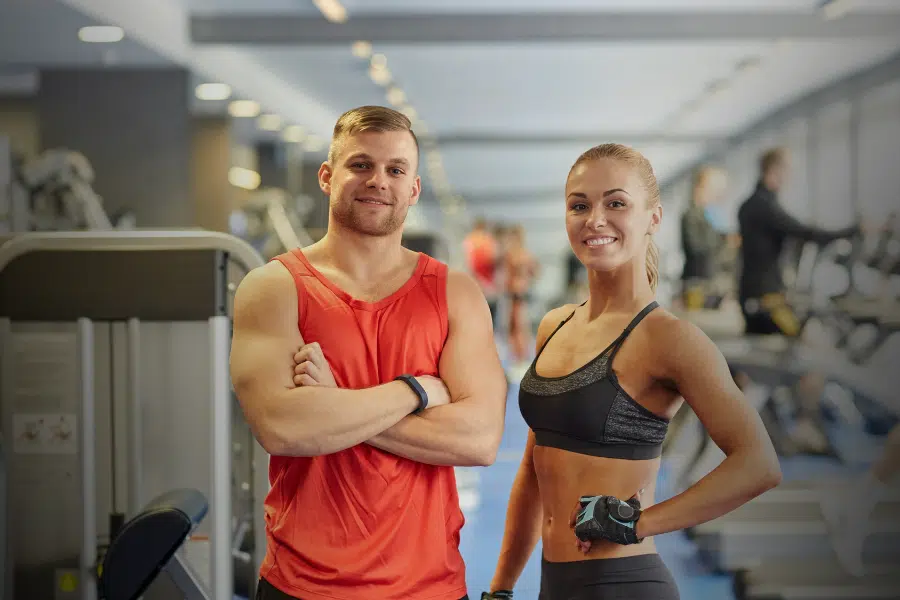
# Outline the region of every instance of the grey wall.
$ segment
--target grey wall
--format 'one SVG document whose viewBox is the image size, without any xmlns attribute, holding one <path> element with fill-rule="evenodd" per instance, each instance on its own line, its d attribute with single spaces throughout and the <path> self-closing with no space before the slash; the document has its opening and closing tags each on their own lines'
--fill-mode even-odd
<svg viewBox="0 0 900 600">
<path fill-rule="evenodd" d="M 40 124 L 42 148 L 66 147 L 80 151 L 91 161 L 96 174 L 94 188 L 103 199 L 107 212 L 113 214 L 125 208 L 133 210 L 141 227 L 184 227 L 194 224 L 194 213 L 191 200 L 191 129 L 189 109 L 189 73 L 180 69 L 127 70 L 108 69 L 104 70 L 52 70 L 42 72 L 36 103 Z"/>
</svg>

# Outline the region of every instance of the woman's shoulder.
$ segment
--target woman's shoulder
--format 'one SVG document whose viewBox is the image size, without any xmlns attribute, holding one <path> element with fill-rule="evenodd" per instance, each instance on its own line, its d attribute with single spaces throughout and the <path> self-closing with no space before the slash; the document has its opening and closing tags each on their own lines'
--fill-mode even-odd
<svg viewBox="0 0 900 600">
<path fill-rule="evenodd" d="M 579 305 L 575 304 L 565 304 L 558 307 L 550 309 L 542 318 L 538 326 L 537 335 L 538 340 L 545 338 L 561 323 L 572 315 Z"/>
<path fill-rule="evenodd" d="M 544 316 L 541 321 L 541 325 L 545 322 L 553 322 L 558 323 L 572 315 L 580 305 L 572 303 L 570 304 L 566 304 L 550 309 Z"/>
<path fill-rule="evenodd" d="M 654 347 L 662 349 L 667 355 L 679 354 L 704 347 L 713 342 L 699 326 L 674 314 L 665 308 L 660 306 L 647 315 L 643 324 L 643 335 Z"/>
</svg>

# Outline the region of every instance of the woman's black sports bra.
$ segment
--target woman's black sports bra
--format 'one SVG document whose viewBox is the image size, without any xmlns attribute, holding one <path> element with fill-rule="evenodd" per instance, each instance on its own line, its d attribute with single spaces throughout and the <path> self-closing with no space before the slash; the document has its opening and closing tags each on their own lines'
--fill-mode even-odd
<svg viewBox="0 0 900 600">
<path fill-rule="evenodd" d="M 539 351 L 521 383 L 519 394 L 520 411 L 528 426 L 534 431 L 536 444 L 595 456 L 634 460 L 651 459 L 660 456 L 669 421 L 656 415 L 633 400 L 621 387 L 612 366 L 612 361 L 625 339 L 644 317 L 659 305 L 653 301 L 637 315 L 619 337 L 591 361 L 570 374 L 560 377 L 542 377 L 536 373 L 536 361 L 554 334 L 574 316 L 574 312 L 557 326 Z"/>
</svg>

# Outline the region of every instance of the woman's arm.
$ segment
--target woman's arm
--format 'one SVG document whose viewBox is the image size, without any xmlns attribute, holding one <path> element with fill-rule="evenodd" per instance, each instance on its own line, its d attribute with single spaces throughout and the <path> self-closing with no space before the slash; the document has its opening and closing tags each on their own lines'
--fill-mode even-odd
<svg viewBox="0 0 900 600">
<path fill-rule="evenodd" d="M 533 431 L 529 430 L 528 438 L 522 461 L 511 491 L 507 510 L 505 530 L 497 566 L 490 585 L 490 591 L 512 590 L 541 536 L 541 525 L 543 512 L 538 483 L 533 461 L 533 453 L 535 442 Z M 554 329 L 575 309 L 575 305 L 564 305 L 548 312 L 539 324 L 536 336 L 536 352 L 540 351 Z"/>
<path fill-rule="evenodd" d="M 680 320 L 660 324 L 660 336 L 654 336 L 663 350 L 659 354 L 660 379 L 674 385 L 695 412 L 713 441 L 727 456 L 718 467 L 681 494 L 645 510 L 638 522 L 636 532 L 639 539 L 687 528 L 721 517 L 779 484 L 782 476 L 777 455 L 757 411 L 748 403 L 732 378 L 726 360 L 712 341 L 696 325 Z"/>
<path fill-rule="evenodd" d="M 490 591 L 512 590 L 523 570 L 541 536 L 542 507 L 532 455 L 534 447 L 534 434 L 530 430 L 522 460 L 512 488 L 507 509 L 505 530 L 496 569 L 490 584 Z"/>
</svg>

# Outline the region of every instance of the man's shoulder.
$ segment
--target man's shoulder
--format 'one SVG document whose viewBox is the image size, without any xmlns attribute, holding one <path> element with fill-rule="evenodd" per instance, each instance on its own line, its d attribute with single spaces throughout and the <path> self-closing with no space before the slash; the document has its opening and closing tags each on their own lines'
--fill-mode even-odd
<svg viewBox="0 0 900 600">
<path fill-rule="evenodd" d="M 274 259 L 265 264 L 255 268 L 248 272 L 240 282 L 240 286 L 249 286 L 253 287 L 268 286 L 277 286 L 292 282 L 292 275 L 286 266 L 280 260 Z"/>
<path fill-rule="evenodd" d="M 239 283 L 235 295 L 236 304 L 241 300 L 251 300 L 255 302 L 275 302 L 286 295 L 296 292 L 292 275 L 284 265 L 277 261 L 271 261 L 248 272 Z"/>
<path fill-rule="evenodd" d="M 297 309 L 297 290 L 292 275 L 284 266 L 277 262 L 270 262 L 248 272 L 240 282 L 235 293 L 233 304 L 234 319 L 236 324 L 267 321 Z"/>
<path fill-rule="evenodd" d="M 480 286 L 475 279 L 473 275 L 466 271 L 451 267 L 445 265 L 447 286 L 447 291 L 448 297 L 458 297 L 470 299 L 479 296 L 483 297 L 483 293 Z"/>
</svg>

